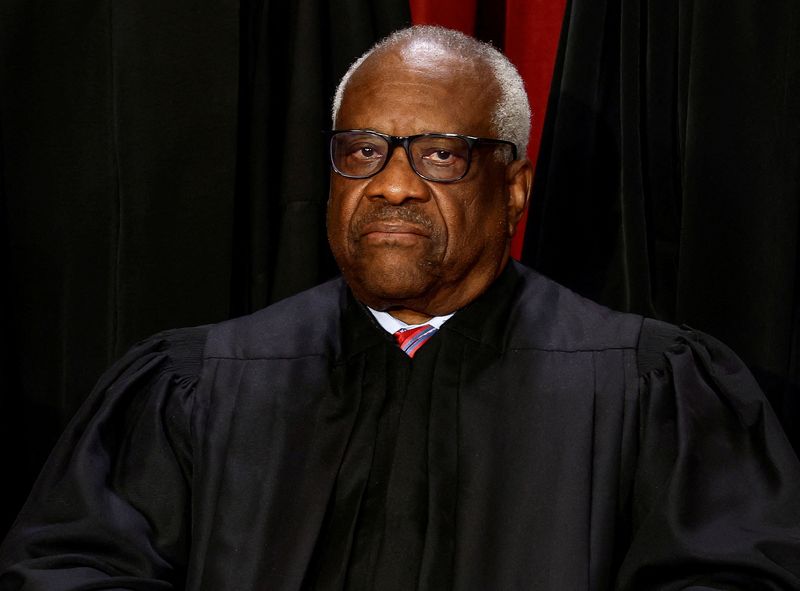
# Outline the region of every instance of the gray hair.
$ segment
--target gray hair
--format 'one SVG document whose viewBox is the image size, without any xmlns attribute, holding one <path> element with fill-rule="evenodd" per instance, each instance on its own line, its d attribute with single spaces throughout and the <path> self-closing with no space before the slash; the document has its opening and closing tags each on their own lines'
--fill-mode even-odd
<svg viewBox="0 0 800 591">
<path fill-rule="evenodd" d="M 341 105 L 345 89 L 353 74 L 373 53 L 415 41 L 424 41 L 451 51 L 462 57 L 481 62 L 488 66 L 499 87 L 500 95 L 491 118 L 491 125 L 498 138 L 513 142 L 517 148 L 518 158 L 525 158 L 531 123 L 531 112 L 523 81 L 514 65 L 499 51 L 491 45 L 468 36 L 458 31 L 436 26 L 418 25 L 396 31 L 376 44 L 353 63 L 341 79 L 335 93 L 332 108 L 332 118 L 334 126 Z"/>
</svg>

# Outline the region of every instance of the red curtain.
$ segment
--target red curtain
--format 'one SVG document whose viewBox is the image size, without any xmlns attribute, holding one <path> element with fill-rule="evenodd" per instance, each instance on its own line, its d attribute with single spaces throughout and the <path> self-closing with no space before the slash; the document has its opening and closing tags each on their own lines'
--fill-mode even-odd
<svg viewBox="0 0 800 591">
<path fill-rule="evenodd" d="M 506 2 L 493 2 L 480 6 L 480 13 L 485 19 L 489 11 L 505 11 L 505 24 L 502 50 L 517 67 L 525 82 L 533 114 L 533 122 L 528 149 L 528 157 L 535 165 L 538 154 L 543 124 L 565 8 L 566 0 L 506 0 Z M 434 24 L 456 29 L 471 35 L 480 29 L 476 20 L 479 13 L 478 0 L 409 0 L 413 24 Z M 527 214 L 520 223 L 512 244 L 512 256 L 518 259 L 521 254 Z"/>
<path fill-rule="evenodd" d="M 477 11 L 477 0 L 410 0 L 411 17 L 414 24 L 426 24 L 439 25 L 458 30 L 473 36 L 475 30 Z M 497 5 L 502 7 L 502 2 Z"/>
</svg>

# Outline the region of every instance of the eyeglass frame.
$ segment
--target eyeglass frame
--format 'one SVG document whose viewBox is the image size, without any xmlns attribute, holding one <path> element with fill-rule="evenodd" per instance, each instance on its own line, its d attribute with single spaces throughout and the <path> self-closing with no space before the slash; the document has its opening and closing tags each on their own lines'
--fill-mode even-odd
<svg viewBox="0 0 800 591">
<path fill-rule="evenodd" d="M 426 181 L 441 183 L 452 183 L 462 180 L 469 172 L 472 160 L 472 151 L 474 146 L 480 144 L 490 144 L 510 146 L 512 150 L 512 161 L 517 159 L 517 148 L 515 143 L 506 140 L 450 133 L 440 133 L 436 132 L 417 134 L 406 136 L 396 136 L 369 129 L 344 129 L 327 131 L 329 160 L 333 171 L 345 178 L 361 180 L 373 177 L 383 171 L 391 159 L 397 147 L 403 147 L 410 166 L 415 174 Z M 437 179 L 426 176 L 417 170 L 412 156 L 409 151 L 409 146 L 411 142 L 420 137 L 431 137 L 458 138 L 464 140 L 468 145 L 467 158 L 467 165 L 462 175 L 452 179 Z M 333 141 L 335 136 L 344 133 L 364 133 L 379 136 L 388 142 L 387 156 L 380 167 L 368 175 L 352 175 L 346 174 L 339 170 L 334 161 Z"/>
</svg>

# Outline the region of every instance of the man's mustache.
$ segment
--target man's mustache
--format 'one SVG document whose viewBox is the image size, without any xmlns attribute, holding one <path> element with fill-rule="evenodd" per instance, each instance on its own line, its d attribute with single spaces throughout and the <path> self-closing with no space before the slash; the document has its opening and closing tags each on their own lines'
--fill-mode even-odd
<svg viewBox="0 0 800 591">
<path fill-rule="evenodd" d="M 360 236 L 364 227 L 369 224 L 376 222 L 395 222 L 400 221 L 412 224 L 424 229 L 433 234 L 436 230 L 434 222 L 423 212 L 414 205 L 408 205 L 396 206 L 385 204 L 376 206 L 364 213 L 362 217 L 358 218 L 352 226 L 352 230 L 355 236 Z"/>
</svg>

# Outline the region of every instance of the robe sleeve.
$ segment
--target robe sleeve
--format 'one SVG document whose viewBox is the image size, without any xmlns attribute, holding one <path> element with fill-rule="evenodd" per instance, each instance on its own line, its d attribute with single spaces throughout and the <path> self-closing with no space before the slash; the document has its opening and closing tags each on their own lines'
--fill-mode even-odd
<svg viewBox="0 0 800 591">
<path fill-rule="evenodd" d="M 800 589 L 800 464 L 766 399 L 746 367 L 728 348 L 708 336 L 646 320 L 640 340 L 640 368 L 645 370 L 640 379 L 639 448 L 631 500 L 631 544 L 621 566 L 617 588 L 626 590 L 675 589 L 775 590 Z M 664 337 L 671 337 L 671 344 L 663 349 Z"/>
<path fill-rule="evenodd" d="M 57 444 L 38 479 L 27 502 L 0 549 L 0 589 L 6 591 L 22 589 L 55 591 L 101 589 L 165 590 L 182 588 L 187 554 L 192 466 L 192 407 L 202 359 L 206 328 L 195 328 L 162 333 L 137 345 L 105 373 Z"/>
</svg>

